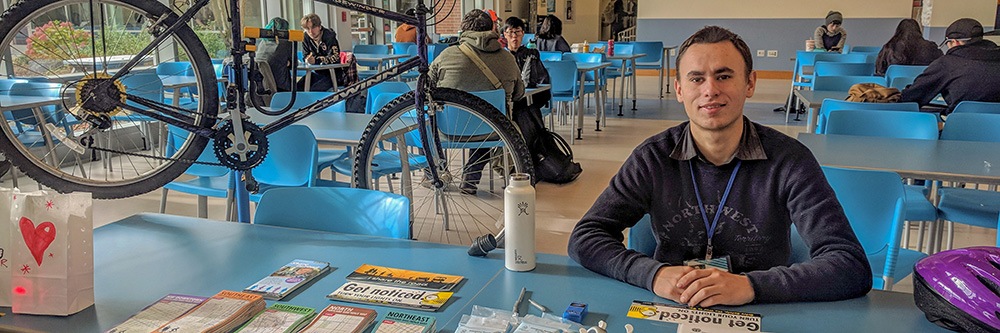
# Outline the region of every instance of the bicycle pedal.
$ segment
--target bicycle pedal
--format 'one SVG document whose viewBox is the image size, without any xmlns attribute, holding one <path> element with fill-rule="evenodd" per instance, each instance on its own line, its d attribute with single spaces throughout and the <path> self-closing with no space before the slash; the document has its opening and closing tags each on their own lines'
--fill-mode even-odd
<svg viewBox="0 0 1000 333">
<path fill-rule="evenodd" d="M 81 145 L 74 140 L 70 140 L 66 134 L 64 129 L 56 127 L 53 123 L 46 123 L 44 126 L 48 132 L 67 147 L 80 155 L 84 154 L 86 149 Z"/>
</svg>

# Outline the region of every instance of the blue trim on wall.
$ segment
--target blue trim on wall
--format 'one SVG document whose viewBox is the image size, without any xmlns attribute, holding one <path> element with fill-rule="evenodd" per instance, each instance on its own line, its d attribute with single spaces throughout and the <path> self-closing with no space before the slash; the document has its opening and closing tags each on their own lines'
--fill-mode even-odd
<svg viewBox="0 0 1000 333">
<path fill-rule="evenodd" d="M 821 19 L 645 19 L 639 18 L 637 24 L 637 41 L 663 41 L 665 45 L 678 45 L 693 33 L 707 25 L 718 25 L 731 30 L 740 35 L 748 45 L 753 55 L 754 68 L 758 70 L 791 71 L 794 64 L 793 58 L 796 50 L 804 49 L 805 40 L 811 39 L 815 29 L 824 22 Z M 891 38 L 901 18 L 846 18 L 844 26 L 848 33 L 847 44 L 857 46 L 865 45 L 872 46 L 881 46 Z M 756 57 L 756 50 L 778 50 L 778 58 Z"/>
</svg>

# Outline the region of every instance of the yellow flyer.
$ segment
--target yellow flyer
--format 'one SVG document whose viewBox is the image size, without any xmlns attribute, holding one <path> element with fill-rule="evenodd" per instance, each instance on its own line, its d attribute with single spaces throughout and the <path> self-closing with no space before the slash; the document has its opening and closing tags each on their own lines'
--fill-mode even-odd
<svg viewBox="0 0 1000 333">
<path fill-rule="evenodd" d="M 760 314 L 710 309 L 644 301 L 634 300 L 629 309 L 627 317 L 689 325 L 694 324 L 709 327 L 726 327 L 729 331 L 750 332 L 761 332 L 761 318 Z"/>
</svg>

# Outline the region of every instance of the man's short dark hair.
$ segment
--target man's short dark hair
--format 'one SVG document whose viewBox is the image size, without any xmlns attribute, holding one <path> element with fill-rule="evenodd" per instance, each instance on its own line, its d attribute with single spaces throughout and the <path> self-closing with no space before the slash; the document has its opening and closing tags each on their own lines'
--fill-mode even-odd
<svg viewBox="0 0 1000 333">
<path fill-rule="evenodd" d="M 505 23 L 501 32 L 504 32 L 509 29 L 520 29 L 525 30 L 526 26 L 523 20 L 515 16 L 511 16 L 505 20 Z"/>
<path fill-rule="evenodd" d="M 679 69 L 679 65 L 684 54 L 689 47 L 694 44 L 711 44 L 726 41 L 730 41 L 740 53 L 744 60 L 746 66 L 745 73 L 748 80 L 753 68 L 753 62 L 749 47 L 738 35 L 727 29 L 716 26 L 707 26 L 695 33 L 682 43 L 677 54 L 675 67 Z M 681 74 L 678 69 L 676 76 L 679 80 Z"/>
<path fill-rule="evenodd" d="M 489 14 L 479 9 L 473 9 L 466 14 L 463 18 L 460 29 L 463 31 L 489 31 L 493 29 L 494 22 L 492 20 Z"/>
</svg>

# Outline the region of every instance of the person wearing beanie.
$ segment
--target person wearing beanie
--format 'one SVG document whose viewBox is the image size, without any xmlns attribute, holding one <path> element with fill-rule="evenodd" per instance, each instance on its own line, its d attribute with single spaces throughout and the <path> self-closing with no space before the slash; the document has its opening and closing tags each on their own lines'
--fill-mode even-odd
<svg viewBox="0 0 1000 333">
<path fill-rule="evenodd" d="M 828 51 L 835 52 L 840 52 L 843 48 L 846 42 L 847 36 L 846 30 L 842 27 L 843 17 L 841 13 L 837 11 L 830 11 L 825 18 L 825 24 L 820 26 L 815 30 L 813 39 L 817 48 L 822 48 Z"/>
<path fill-rule="evenodd" d="M 916 102 L 922 106 L 928 105 L 939 94 L 943 96 L 948 108 L 942 111 L 943 116 L 949 114 L 960 101 L 1000 102 L 1000 63 L 1000 47 L 992 41 L 983 39 L 984 31 L 981 23 L 972 18 L 963 18 L 954 22 L 946 29 L 945 42 L 949 48 L 945 54 L 933 62 L 915 79 L 913 83 L 902 91 L 900 102 Z"/>
</svg>

